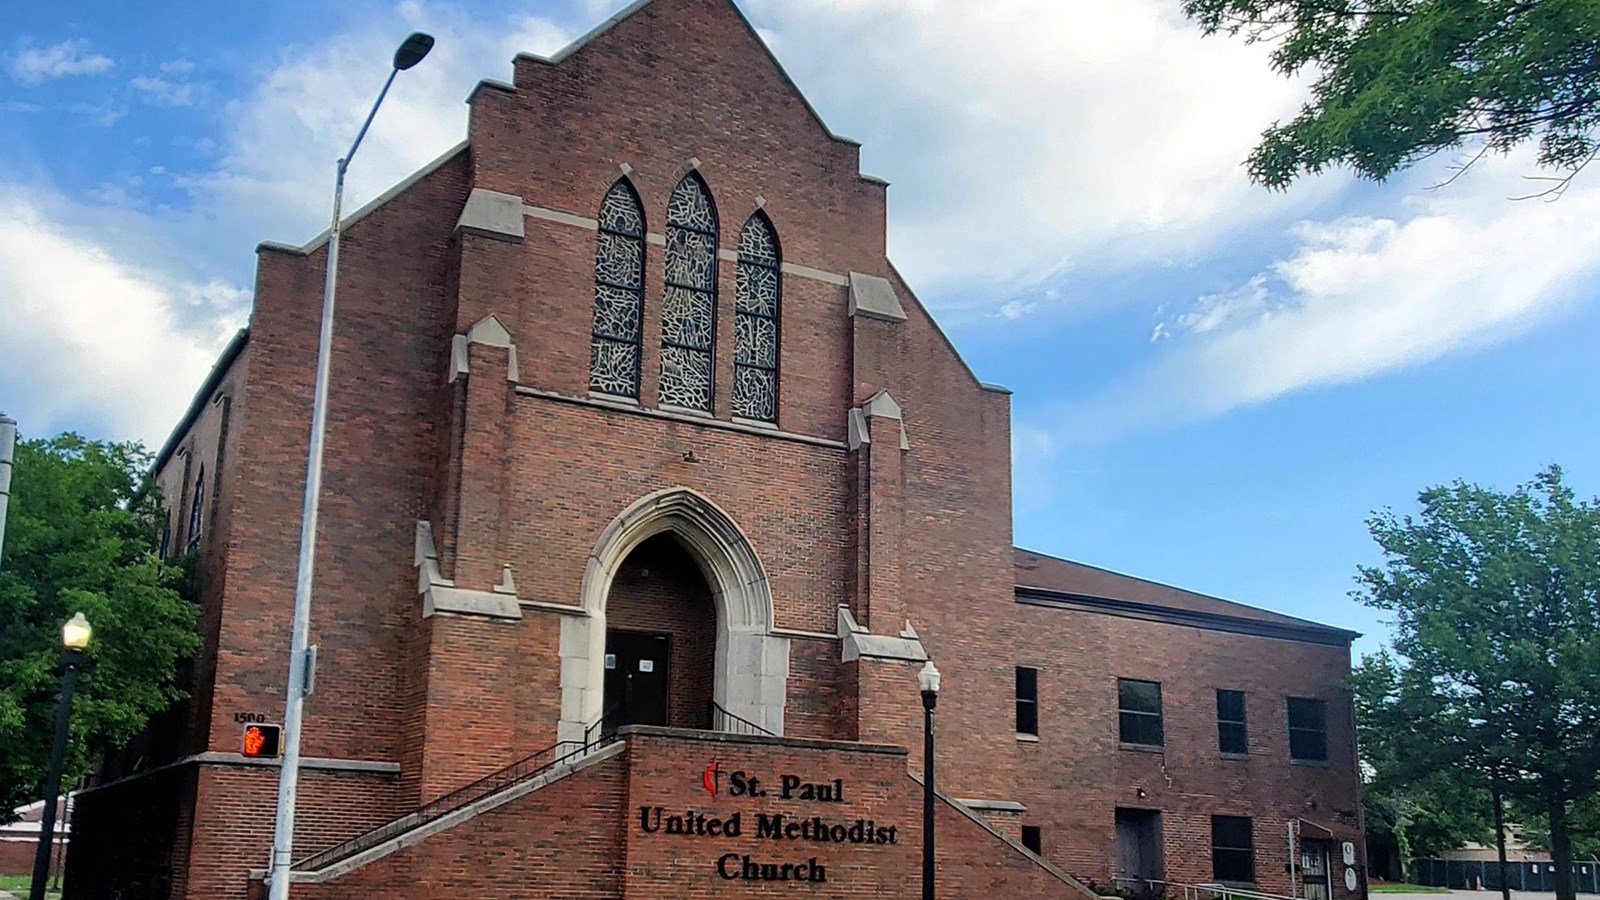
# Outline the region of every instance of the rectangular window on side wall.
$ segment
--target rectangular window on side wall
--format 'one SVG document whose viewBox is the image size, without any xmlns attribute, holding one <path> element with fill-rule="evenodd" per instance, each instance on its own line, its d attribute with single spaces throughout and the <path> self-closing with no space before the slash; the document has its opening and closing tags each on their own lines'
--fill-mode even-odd
<svg viewBox="0 0 1600 900">
<path fill-rule="evenodd" d="M 201 537 L 201 531 L 204 518 L 205 478 L 205 471 L 202 465 L 195 482 L 191 506 L 188 529 L 186 552 L 193 551 L 197 547 Z"/>
<path fill-rule="evenodd" d="M 1160 747 L 1164 745 L 1161 692 L 1161 685 L 1157 682 L 1129 679 L 1118 679 L 1119 738 L 1122 743 L 1141 746 Z"/>
<path fill-rule="evenodd" d="M 1287 711 L 1290 753 L 1291 760 L 1298 762 L 1326 762 L 1328 758 L 1326 726 L 1326 703 L 1322 700 L 1292 697 L 1287 699 Z"/>
<path fill-rule="evenodd" d="M 1251 884 L 1255 883 L 1252 821 L 1250 817 L 1228 816 L 1212 816 L 1212 842 L 1213 880 L 1226 883 Z"/>
<path fill-rule="evenodd" d="M 1231 756 L 1248 754 L 1248 735 L 1246 723 L 1245 696 L 1244 692 L 1231 690 L 1218 690 L 1216 693 L 1219 749 L 1222 754 Z"/>
<path fill-rule="evenodd" d="M 1016 720 L 1016 733 L 1019 735 L 1038 736 L 1038 704 L 1037 699 L 1038 669 L 1020 666 L 1015 669 L 1016 677 L 1015 698 Z"/>
<path fill-rule="evenodd" d="M 1025 847 L 1038 855 L 1042 855 L 1042 848 L 1041 830 L 1039 826 L 1024 825 L 1022 828 L 1022 842 Z"/>
</svg>

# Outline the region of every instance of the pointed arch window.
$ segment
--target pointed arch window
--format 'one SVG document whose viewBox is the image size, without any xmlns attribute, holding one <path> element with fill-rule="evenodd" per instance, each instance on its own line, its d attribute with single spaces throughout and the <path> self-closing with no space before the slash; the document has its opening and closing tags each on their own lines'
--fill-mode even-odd
<svg viewBox="0 0 1600 900">
<path fill-rule="evenodd" d="M 610 188 L 601 205 L 595 267 L 596 290 L 591 349 L 591 390 L 619 396 L 638 398 L 641 362 L 646 226 L 642 205 L 635 190 L 626 179 L 620 179 Z"/>
<path fill-rule="evenodd" d="M 712 410 L 716 311 L 716 280 L 718 237 L 717 219 L 709 190 L 697 172 L 690 172 L 670 194 L 667 216 L 665 286 L 662 302 L 662 359 L 660 397 L 661 404 L 708 412 Z"/>
<path fill-rule="evenodd" d="M 780 251 L 775 231 L 765 214 L 758 212 L 748 220 L 741 233 L 736 273 L 735 333 L 735 367 L 732 400 L 734 416 L 776 423 L 780 322 Z"/>
</svg>

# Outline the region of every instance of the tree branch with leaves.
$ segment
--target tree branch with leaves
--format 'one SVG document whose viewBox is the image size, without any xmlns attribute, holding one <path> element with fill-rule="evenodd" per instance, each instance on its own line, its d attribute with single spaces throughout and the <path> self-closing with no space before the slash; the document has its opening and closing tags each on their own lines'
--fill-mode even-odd
<svg viewBox="0 0 1600 900">
<path fill-rule="evenodd" d="M 1371 0 L 1365 3 L 1324 0 L 1183 0 L 1184 11 L 1207 34 L 1223 33 L 1273 45 L 1270 63 L 1284 77 L 1312 71 L 1311 99 L 1293 119 L 1270 126 L 1246 162 L 1252 180 L 1272 189 L 1284 189 L 1298 177 L 1346 165 L 1364 177 L 1380 180 L 1439 151 L 1471 146 L 1500 154 L 1535 140 L 1540 167 L 1567 174 L 1554 176 L 1561 190 L 1600 150 L 1600 4 L 1590 0 Z M 1468 167 L 1482 155 L 1469 156 Z"/>
</svg>

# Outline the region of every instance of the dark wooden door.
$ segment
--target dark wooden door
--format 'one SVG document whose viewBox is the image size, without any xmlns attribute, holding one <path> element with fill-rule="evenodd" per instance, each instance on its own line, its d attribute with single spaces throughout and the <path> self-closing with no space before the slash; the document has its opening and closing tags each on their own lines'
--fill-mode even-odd
<svg viewBox="0 0 1600 900">
<path fill-rule="evenodd" d="M 670 642 L 669 635 L 629 631 L 607 630 L 603 708 L 605 712 L 603 729 L 609 733 L 621 726 L 630 724 L 667 725 Z"/>
</svg>

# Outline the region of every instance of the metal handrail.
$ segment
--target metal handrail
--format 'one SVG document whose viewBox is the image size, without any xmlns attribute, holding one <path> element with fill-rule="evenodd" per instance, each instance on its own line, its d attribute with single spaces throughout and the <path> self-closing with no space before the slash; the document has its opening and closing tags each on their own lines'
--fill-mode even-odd
<svg viewBox="0 0 1600 900">
<path fill-rule="evenodd" d="M 763 727 L 728 711 L 714 700 L 710 702 L 710 707 L 713 731 L 751 735 L 769 736 L 776 737 L 774 733 Z"/>
<path fill-rule="evenodd" d="M 1297 899 L 1252 890 L 1233 887 L 1220 883 L 1206 883 L 1202 884 L 1193 884 L 1171 885 L 1182 887 L 1184 900 L 1230 900 L 1230 898 L 1243 898 L 1243 900 L 1295 900 Z"/>
<path fill-rule="evenodd" d="M 400 835 L 442 818 L 487 797 L 610 743 L 615 735 L 590 733 L 599 729 L 597 721 L 587 729 L 583 741 L 561 741 L 434 800 L 412 812 L 384 825 L 302 859 L 293 866 L 294 871 L 315 871 L 380 845 Z"/>
<path fill-rule="evenodd" d="M 586 727 L 584 737 L 585 746 L 593 745 L 598 739 L 614 736 L 615 728 L 609 734 L 605 730 L 605 723 L 612 714 L 623 707 L 623 702 L 619 701 L 603 711 L 597 718 Z"/>
</svg>

